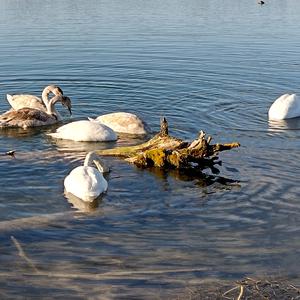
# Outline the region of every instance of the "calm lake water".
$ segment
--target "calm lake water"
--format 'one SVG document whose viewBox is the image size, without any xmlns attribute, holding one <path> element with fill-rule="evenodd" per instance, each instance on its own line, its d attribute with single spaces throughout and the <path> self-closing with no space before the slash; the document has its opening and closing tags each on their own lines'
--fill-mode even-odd
<svg viewBox="0 0 300 300">
<path fill-rule="evenodd" d="M 187 299 L 190 289 L 196 288 L 205 280 L 234 280 L 249 276 L 281 276 L 297 280 L 300 276 L 300 166 L 300 118 L 277 124 L 267 122 L 267 112 L 270 105 L 281 94 L 289 92 L 300 93 L 300 35 L 300 2 L 296 0 L 269 1 L 262 7 L 254 0 L 184 0 L 147 1 L 95 0 L 75 1 L 0 0 L 0 112 L 10 109 L 5 97 L 6 93 L 30 93 L 38 95 L 47 84 L 58 84 L 73 101 L 73 121 L 116 111 L 137 112 L 157 132 L 161 115 L 168 118 L 171 134 L 191 141 L 201 129 L 213 136 L 215 142 L 241 142 L 241 148 L 219 154 L 223 164 L 219 169 L 221 174 L 208 180 L 183 177 L 175 172 L 166 173 L 139 169 L 113 157 L 104 159 L 111 168 L 108 193 L 93 207 L 85 207 L 64 197 L 63 180 L 70 170 L 82 163 L 86 151 L 139 143 L 144 140 L 122 135 L 116 143 L 79 143 L 53 140 L 45 135 L 58 126 L 29 130 L 1 130 L 0 135 L 0 152 L 16 149 L 16 159 L 0 155 L 0 297 L 14 299 L 32 298 L 45 299 L 173 299 L 179 295 Z M 70 119 L 65 110 L 60 110 L 68 123 Z"/>
</svg>

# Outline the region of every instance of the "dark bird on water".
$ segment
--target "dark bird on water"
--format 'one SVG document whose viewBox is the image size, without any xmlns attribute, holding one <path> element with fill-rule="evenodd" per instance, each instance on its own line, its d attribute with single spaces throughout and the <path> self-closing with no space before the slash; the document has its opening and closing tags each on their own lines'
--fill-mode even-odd
<svg viewBox="0 0 300 300">
<path fill-rule="evenodd" d="M 14 156 L 15 152 L 15 150 L 9 150 L 11 151 L 7 151 L 5 154 L 5 155 Z"/>
<path fill-rule="evenodd" d="M 262 5 L 266 3 L 265 2 L 261 0 L 262 1 L 258 1 L 258 4 Z"/>
<path fill-rule="evenodd" d="M 15 150 L 11 150 L 4 153 L 1 153 L 0 156 L 8 156 L 15 157 L 14 154 L 15 154 Z"/>
</svg>

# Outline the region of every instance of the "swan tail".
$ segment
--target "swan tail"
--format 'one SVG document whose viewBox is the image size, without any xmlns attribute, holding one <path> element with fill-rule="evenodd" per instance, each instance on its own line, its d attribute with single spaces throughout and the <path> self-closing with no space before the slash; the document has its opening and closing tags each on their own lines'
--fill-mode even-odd
<svg viewBox="0 0 300 300">
<path fill-rule="evenodd" d="M 6 94 L 6 97 L 8 102 L 12 101 L 13 97 L 12 95 L 8 94 Z"/>
<path fill-rule="evenodd" d="M 96 119 L 94 119 L 90 117 L 88 117 L 88 120 L 92 122 L 98 122 L 98 123 L 100 122 Z"/>
</svg>

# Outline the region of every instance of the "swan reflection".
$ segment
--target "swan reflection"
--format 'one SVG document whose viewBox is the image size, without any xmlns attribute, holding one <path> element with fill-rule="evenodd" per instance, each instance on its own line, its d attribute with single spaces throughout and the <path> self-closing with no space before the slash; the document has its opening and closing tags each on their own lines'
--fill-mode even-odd
<svg viewBox="0 0 300 300">
<path fill-rule="evenodd" d="M 89 213 L 95 211 L 98 207 L 100 202 L 102 201 L 103 195 L 101 195 L 92 201 L 86 202 L 88 201 L 83 201 L 83 200 L 77 197 L 71 193 L 65 191 L 65 196 L 70 204 L 71 204 L 73 208 L 81 212 Z"/>
<path fill-rule="evenodd" d="M 46 135 L 47 136 L 47 140 L 50 144 L 55 145 L 58 151 L 69 152 L 87 152 L 111 148 L 115 146 L 115 142 L 79 142 L 71 140 L 59 139 L 54 139 Z"/>
<path fill-rule="evenodd" d="M 294 130 L 299 130 L 300 128 L 300 117 L 296 117 L 298 118 L 294 118 L 282 120 L 269 120 L 268 124 L 269 126 L 269 130 L 271 131 L 275 131 Z"/>
</svg>

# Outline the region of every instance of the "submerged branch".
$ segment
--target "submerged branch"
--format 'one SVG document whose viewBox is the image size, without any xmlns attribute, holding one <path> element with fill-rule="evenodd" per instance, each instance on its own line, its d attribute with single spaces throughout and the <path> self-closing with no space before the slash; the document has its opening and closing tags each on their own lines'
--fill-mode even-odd
<svg viewBox="0 0 300 300">
<path fill-rule="evenodd" d="M 26 254 L 21 245 L 18 241 L 14 236 L 11 236 L 11 239 L 16 247 L 18 251 L 19 256 L 24 259 L 27 264 L 37 273 L 39 272 L 38 270 L 32 261 Z"/>
</svg>

